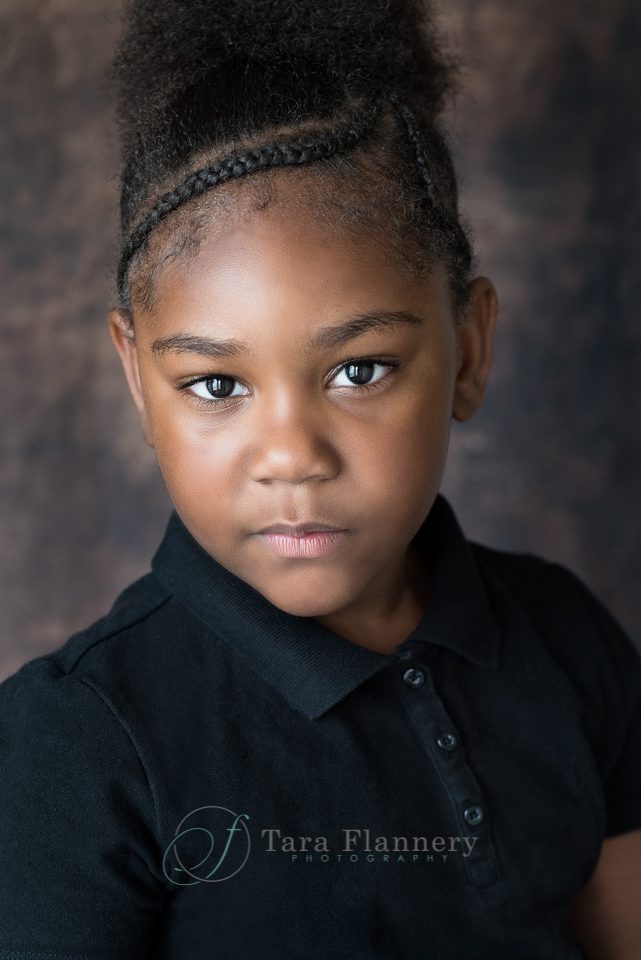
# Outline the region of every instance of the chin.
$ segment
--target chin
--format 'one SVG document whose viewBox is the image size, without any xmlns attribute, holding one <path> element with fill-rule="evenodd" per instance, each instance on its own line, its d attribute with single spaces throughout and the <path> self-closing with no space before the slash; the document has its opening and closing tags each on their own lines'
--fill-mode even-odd
<svg viewBox="0 0 641 960">
<path fill-rule="evenodd" d="M 321 599 L 318 590 L 311 590 L 308 596 L 301 590 L 295 594 L 286 595 L 271 593 L 263 594 L 272 604 L 288 614 L 301 617 L 318 617 L 330 615 L 343 608 L 349 602 L 349 598 L 341 597 L 330 598 L 326 592 Z"/>
</svg>

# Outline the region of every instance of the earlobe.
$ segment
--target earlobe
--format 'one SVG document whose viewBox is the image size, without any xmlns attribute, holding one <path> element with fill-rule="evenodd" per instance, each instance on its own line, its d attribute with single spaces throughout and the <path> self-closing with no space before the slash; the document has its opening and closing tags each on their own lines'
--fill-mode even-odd
<svg viewBox="0 0 641 960">
<path fill-rule="evenodd" d="M 107 318 L 110 336 L 121 361 L 129 389 L 135 404 L 141 417 L 145 441 L 149 446 L 154 447 L 153 437 L 141 383 L 136 344 L 133 327 L 129 319 L 121 310 L 114 308 L 108 312 Z"/>
<path fill-rule="evenodd" d="M 452 416 L 458 421 L 465 421 L 475 413 L 482 403 L 491 366 L 493 339 L 498 311 L 498 299 L 493 283 L 487 277 L 477 277 L 471 283 L 468 289 L 468 299 L 463 315 L 457 329 L 458 369 L 453 401 Z"/>
</svg>

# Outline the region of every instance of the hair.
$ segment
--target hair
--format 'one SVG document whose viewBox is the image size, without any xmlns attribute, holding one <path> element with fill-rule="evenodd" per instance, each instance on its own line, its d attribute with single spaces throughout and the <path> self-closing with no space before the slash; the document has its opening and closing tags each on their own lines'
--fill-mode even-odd
<svg viewBox="0 0 641 960">
<path fill-rule="evenodd" d="M 133 303 L 153 306 L 155 277 L 166 260 L 194 252 L 211 219 L 238 209 L 238 199 L 253 194 L 260 209 L 272 202 L 279 182 L 288 196 L 314 205 L 316 214 L 340 230 L 361 230 L 388 247 L 410 270 L 429 271 L 437 260 L 446 267 L 456 318 L 463 310 L 473 262 L 470 240 L 459 211 L 457 179 L 441 116 L 456 87 L 458 64 L 445 50 L 428 0 L 191 0 L 124 0 L 121 35 L 111 72 L 117 86 L 117 120 L 122 146 L 121 199 L 121 239 L 117 273 L 119 304 L 133 329 Z"/>
</svg>

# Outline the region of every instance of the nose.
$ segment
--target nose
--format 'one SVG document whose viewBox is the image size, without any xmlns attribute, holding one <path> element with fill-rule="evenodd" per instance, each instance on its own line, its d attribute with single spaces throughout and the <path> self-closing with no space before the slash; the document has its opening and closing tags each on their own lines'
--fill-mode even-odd
<svg viewBox="0 0 641 960">
<path fill-rule="evenodd" d="M 313 404 L 299 398 L 294 402 L 281 403 L 281 409 L 262 415 L 256 424 L 256 438 L 252 445 L 255 451 L 250 465 L 250 476 L 257 482 L 279 481 L 296 484 L 312 480 L 327 480 L 335 476 L 340 468 L 339 455 L 331 439 L 331 425 L 322 423 L 318 411 L 313 408 Z"/>
</svg>

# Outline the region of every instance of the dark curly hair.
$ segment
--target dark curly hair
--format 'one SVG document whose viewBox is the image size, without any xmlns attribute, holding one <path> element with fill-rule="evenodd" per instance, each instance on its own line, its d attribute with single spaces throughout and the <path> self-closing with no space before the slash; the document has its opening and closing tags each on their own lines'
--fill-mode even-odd
<svg viewBox="0 0 641 960">
<path fill-rule="evenodd" d="M 297 192 L 337 229 L 365 226 L 412 270 L 428 269 L 435 259 L 446 265 L 457 318 L 465 303 L 473 258 L 469 237 L 459 212 L 456 176 L 441 117 L 457 79 L 457 63 L 445 52 L 427 0 L 124 0 L 122 31 L 111 74 L 117 85 L 117 116 L 122 145 L 121 208 L 121 245 L 117 276 L 119 304 L 133 326 L 132 303 L 152 306 L 156 272 L 167 258 L 194 251 L 209 218 L 233 206 L 234 180 L 252 181 L 261 208 L 270 203 L 270 180 L 264 173 L 282 166 L 289 196 Z M 303 165 L 307 177 L 286 168 Z"/>
</svg>

